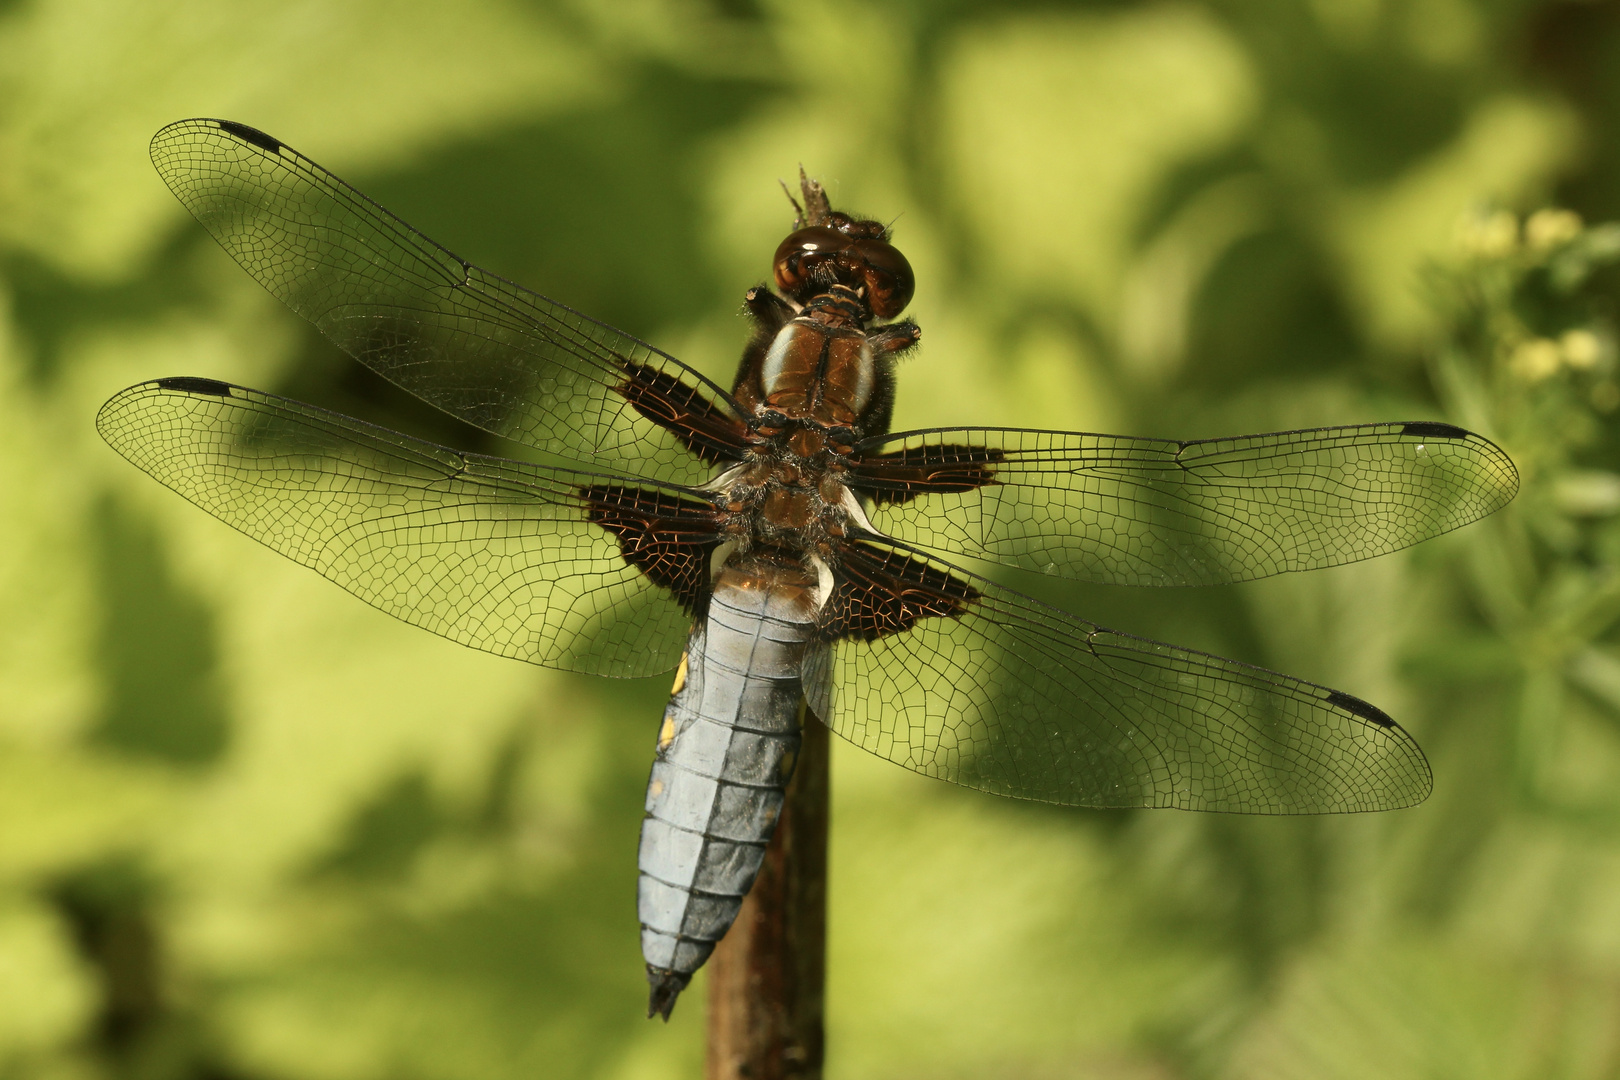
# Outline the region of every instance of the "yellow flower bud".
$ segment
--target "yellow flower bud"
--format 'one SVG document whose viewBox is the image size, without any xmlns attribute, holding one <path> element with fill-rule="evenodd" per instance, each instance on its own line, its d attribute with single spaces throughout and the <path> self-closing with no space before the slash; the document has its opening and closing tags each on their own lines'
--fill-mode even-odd
<svg viewBox="0 0 1620 1080">
<path fill-rule="evenodd" d="M 1593 369 L 1601 358 L 1603 353 L 1603 344 L 1596 334 L 1587 329 L 1571 329 L 1560 336 L 1559 343 L 1564 362 L 1571 370 L 1586 371 Z"/>
<path fill-rule="evenodd" d="M 1561 364 L 1562 356 L 1558 344 L 1549 339 L 1537 337 L 1520 343 L 1514 350 L 1510 361 L 1512 369 L 1521 377 L 1532 382 L 1540 381 L 1556 373 Z"/>
<path fill-rule="evenodd" d="M 1537 251 L 1546 251 L 1567 243 L 1577 237 L 1583 227 L 1582 219 L 1574 211 L 1558 208 L 1545 208 L 1532 213 L 1525 224 L 1525 239 L 1528 246 Z"/>
</svg>

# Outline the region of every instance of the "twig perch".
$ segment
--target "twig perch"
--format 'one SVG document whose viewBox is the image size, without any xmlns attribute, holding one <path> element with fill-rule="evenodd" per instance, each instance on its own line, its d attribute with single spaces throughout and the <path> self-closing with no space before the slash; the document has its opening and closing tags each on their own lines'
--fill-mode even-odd
<svg viewBox="0 0 1620 1080">
<path fill-rule="evenodd" d="M 822 1075 L 824 1040 L 825 930 L 829 793 L 829 730 L 801 705 L 802 746 L 781 817 L 759 875 L 735 922 L 707 964 L 709 990 L 707 1080 L 818 1080 Z"/>
</svg>

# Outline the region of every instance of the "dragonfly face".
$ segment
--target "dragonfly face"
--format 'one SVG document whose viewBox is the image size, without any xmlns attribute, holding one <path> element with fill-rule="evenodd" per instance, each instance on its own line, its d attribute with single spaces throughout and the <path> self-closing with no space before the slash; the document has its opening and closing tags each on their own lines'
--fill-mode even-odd
<svg viewBox="0 0 1620 1080">
<path fill-rule="evenodd" d="M 98 429 L 118 452 L 207 511 L 397 617 L 473 647 L 553 667 L 629 678 L 680 667 L 659 735 L 641 843 L 641 918 L 654 1010 L 664 1013 L 730 923 L 758 868 L 798 746 L 798 700 L 842 737 L 905 768 L 997 794 L 1073 806 L 1154 807 L 1274 814 L 1380 810 L 1413 805 L 1430 791 L 1430 770 L 1415 742 L 1388 715 L 1354 696 L 1244 664 L 1107 629 L 1023 596 L 946 561 L 955 554 L 1083 580 L 1134 585 L 1205 585 L 1341 564 L 1396 550 L 1483 517 L 1512 499 L 1518 479 L 1510 459 L 1486 439 L 1439 421 L 1378 424 L 1184 442 L 1053 431 L 965 428 L 889 433 L 895 358 L 917 343 L 920 329 L 898 317 L 913 293 L 913 272 L 882 226 L 833 212 L 818 185 L 803 180 L 800 218 L 773 258 L 774 284 L 746 294 L 757 327 L 729 392 L 666 353 L 464 262 L 270 136 L 227 120 L 186 120 L 158 132 L 151 155 L 171 189 L 248 272 L 358 360 L 451 416 L 541 451 L 544 465 L 463 453 L 262 392 L 194 376 L 159 379 L 121 391 L 98 414 Z"/>
</svg>

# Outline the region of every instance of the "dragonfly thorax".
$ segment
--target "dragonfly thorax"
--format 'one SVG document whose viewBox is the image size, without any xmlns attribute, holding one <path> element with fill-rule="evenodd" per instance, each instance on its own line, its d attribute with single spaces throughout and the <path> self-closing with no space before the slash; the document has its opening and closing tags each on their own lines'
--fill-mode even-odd
<svg viewBox="0 0 1620 1080">
<path fill-rule="evenodd" d="M 827 426 L 851 426 L 858 422 L 872 398 L 876 383 L 874 354 L 866 335 L 861 329 L 831 326 L 813 318 L 797 318 L 781 328 L 772 341 L 761 365 L 760 382 L 763 396 L 762 409 L 774 410 L 794 419 L 813 420 Z"/>
<path fill-rule="evenodd" d="M 825 448 L 812 457 L 800 457 L 790 447 L 802 441 L 797 430 L 758 448 L 750 462 L 723 472 L 712 484 L 723 519 L 723 532 L 739 555 L 761 548 L 791 552 L 802 558 L 836 559 L 831 550 L 836 540 L 863 526 L 855 517 L 861 513 L 858 502 L 848 487 L 841 456 Z M 809 428 L 806 433 L 823 442 L 821 434 Z"/>
</svg>

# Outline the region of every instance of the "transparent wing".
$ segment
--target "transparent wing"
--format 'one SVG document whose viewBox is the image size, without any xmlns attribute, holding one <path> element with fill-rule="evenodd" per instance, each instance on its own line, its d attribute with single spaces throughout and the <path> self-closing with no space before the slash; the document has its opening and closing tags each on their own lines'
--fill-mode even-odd
<svg viewBox="0 0 1620 1080">
<path fill-rule="evenodd" d="M 1186 442 L 1060 432 L 984 429 L 946 429 L 905 433 L 866 443 L 851 481 L 875 498 L 870 517 L 875 528 L 898 540 L 949 554 L 961 552 L 1007 565 L 1095 582 L 1136 585 L 1205 585 L 1350 563 L 1394 551 L 1470 523 L 1501 508 L 1517 493 L 1518 475 L 1508 456 L 1485 438 L 1444 423 L 1416 422 L 1319 429 Z"/>
<path fill-rule="evenodd" d="M 1155 807 L 1262 814 L 1322 813 L 1383 810 L 1413 805 L 1426 797 L 1433 783 L 1428 765 L 1416 742 L 1382 711 L 1351 695 L 1217 656 L 1112 631 L 1047 606 L 939 561 L 889 548 L 851 571 L 881 578 L 885 592 L 956 614 L 921 618 L 899 632 L 838 640 L 814 650 L 803 670 L 808 702 L 836 733 L 873 753 L 921 774 L 1001 795 L 1064 805 L 1095 807 Z"/>
<path fill-rule="evenodd" d="M 170 189 L 249 274 L 359 361 L 436 407 L 487 431 L 605 470 L 645 475 L 676 483 L 701 483 L 712 470 L 667 428 L 672 420 L 710 437 L 736 430 L 738 415 L 727 394 L 681 362 L 621 332 L 471 265 L 416 231 L 319 166 L 260 131 L 229 121 L 194 119 L 160 129 L 151 142 L 151 159 Z M 629 400 L 633 396 L 666 421 L 657 424 Z"/>
<path fill-rule="evenodd" d="M 114 449 L 156 479 L 228 524 L 402 620 L 474 648 L 543 665 L 610 676 L 637 677 L 669 668 L 679 657 L 692 620 L 679 601 L 625 561 L 613 533 L 588 519 L 587 491 L 611 490 L 600 477 L 455 451 L 272 395 L 207 379 L 177 378 L 137 384 L 112 397 L 97 414 L 97 429 Z"/>
</svg>

